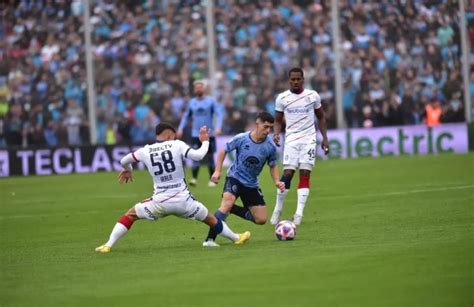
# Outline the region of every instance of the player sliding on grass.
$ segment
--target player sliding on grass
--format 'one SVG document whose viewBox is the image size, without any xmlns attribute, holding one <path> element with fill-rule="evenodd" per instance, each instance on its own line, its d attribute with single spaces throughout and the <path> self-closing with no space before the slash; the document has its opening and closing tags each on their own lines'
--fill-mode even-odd
<svg viewBox="0 0 474 307">
<path fill-rule="evenodd" d="M 250 231 L 239 234 L 234 233 L 224 222 L 209 214 L 208 210 L 203 204 L 196 200 L 190 192 L 184 178 L 183 158 L 188 158 L 195 161 L 202 159 L 207 153 L 209 145 L 209 137 L 206 126 L 200 127 L 199 138 L 202 144 L 198 150 L 192 149 L 185 143 L 179 140 L 175 140 L 176 132 L 171 124 L 161 123 L 156 126 L 157 142 L 151 145 L 147 145 L 136 151 L 127 155 L 120 161 L 123 168 L 118 177 L 120 183 L 132 181 L 132 163 L 141 161 L 145 164 L 154 181 L 154 192 L 153 196 L 140 202 L 126 212 L 119 220 L 114 227 L 108 241 L 95 249 L 97 252 L 108 253 L 116 242 L 128 232 L 134 222 L 139 219 L 145 219 L 155 221 L 170 215 L 204 222 L 216 233 L 225 237 L 237 244 L 244 244 L 250 237 Z"/>
<path fill-rule="evenodd" d="M 316 91 L 303 88 L 304 78 L 303 70 L 300 68 L 292 68 L 288 73 L 290 89 L 277 95 L 275 109 L 276 113 L 275 118 L 274 141 L 277 146 L 280 146 L 280 135 L 283 119 L 284 117 L 286 121 L 286 129 L 283 159 L 283 165 L 284 173 L 281 179 L 285 184 L 286 189 L 284 191 L 278 190 L 276 204 L 271 219 L 271 223 L 275 225 L 279 222 L 285 198 L 290 188 L 290 184 L 296 169 L 299 168 L 299 183 L 297 191 L 297 208 L 292 221 L 297 225 L 301 224 L 304 208 L 309 195 L 310 182 L 310 174 L 315 162 L 316 152 L 316 141 L 315 114 L 318 120 L 318 124 L 323 138 L 321 146 L 327 156 L 329 149 L 325 116 L 320 97 Z"/>
<path fill-rule="evenodd" d="M 273 127 L 274 119 L 272 115 L 266 112 L 262 112 L 257 116 L 255 129 L 250 132 L 241 133 L 232 138 L 218 154 L 216 169 L 210 180 L 216 183 L 220 180 L 223 163 L 226 153 L 236 150 L 236 158 L 228 170 L 221 203 L 220 208 L 216 211 L 215 216 L 220 220 L 225 221 L 229 212 L 251 221 L 257 224 L 265 224 L 267 220 L 267 212 L 262 192 L 258 186 L 259 181 L 258 177 L 267 161 L 270 168 L 270 173 L 275 185 L 280 191 L 284 191 L 284 183 L 279 181 L 279 174 L 277 164 L 276 146 L 268 135 Z M 203 246 L 210 247 L 220 246 L 215 241 L 217 234 L 216 229 L 211 227 Z M 235 200 L 240 197 L 244 206 L 242 207 L 235 205 Z"/>
</svg>

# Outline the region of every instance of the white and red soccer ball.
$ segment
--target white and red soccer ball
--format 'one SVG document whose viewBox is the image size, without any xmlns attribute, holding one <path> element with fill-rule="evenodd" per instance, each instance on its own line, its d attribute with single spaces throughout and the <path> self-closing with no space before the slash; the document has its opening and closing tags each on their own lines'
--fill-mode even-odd
<svg viewBox="0 0 474 307">
<path fill-rule="evenodd" d="M 285 241 L 292 240 L 295 238 L 296 234 L 296 226 L 293 222 L 286 220 L 284 220 L 279 222 L 279 223 L 275 225 L 275 234 L 278 240 Z"/>
</svg>

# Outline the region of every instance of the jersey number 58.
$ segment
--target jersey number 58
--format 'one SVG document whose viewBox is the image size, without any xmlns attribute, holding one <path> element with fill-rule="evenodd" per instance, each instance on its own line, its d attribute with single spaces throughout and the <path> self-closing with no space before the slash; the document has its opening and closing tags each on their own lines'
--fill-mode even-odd
<svg viewBox="0 0 474 307">
<path fill-rule="evenodd" d="M 153 174 L 157 175 L 161 175 L 165 171 L 168 173 L 174 172 L 176 169 L 175 163 L 174 163 L 172 154 L 170 150 L 166 150 L 166 151 L 155 153 L 150 154 L 150 157 L 151 163 L 153 167 L 157 167 L 158 170 Z M 160 162 L 159 158 L 160 155 L 163 162 Z"/>
</svg>

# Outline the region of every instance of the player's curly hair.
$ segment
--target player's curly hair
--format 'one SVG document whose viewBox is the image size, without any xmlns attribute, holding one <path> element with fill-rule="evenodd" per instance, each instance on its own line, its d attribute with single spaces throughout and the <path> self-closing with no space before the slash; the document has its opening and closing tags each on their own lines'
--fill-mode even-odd
<svg viewBox="0 0 474 307">
<path fill-rule="evenodd" d="M 291 75 L 291 73 L 295 72 L 297 73 L 301 73 L 301 75 L 304 79 L 304 73 L 302 69 L 303 68 L 298 67 L 294 67 L 290 69 L 288 73 L 288 77 L 292 76 Z"/>
<path fill-rule="evenodd" d="M 168 130 L 170 130 L 176 133 L 176 131 L 174 127 L 170 123 L 164 122 L 162 122 L 157 125 L 156 125 L 155 129 L 156 135 L 160 135 L 163 131 Z"/>
</svg>

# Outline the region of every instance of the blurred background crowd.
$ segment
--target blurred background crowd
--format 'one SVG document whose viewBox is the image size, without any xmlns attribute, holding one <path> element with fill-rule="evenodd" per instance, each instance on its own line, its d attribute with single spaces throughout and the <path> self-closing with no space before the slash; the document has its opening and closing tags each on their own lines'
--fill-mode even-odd
<svg viewBox="0 0 474 307">
<path fill-rule="evenodd" d="M 435 123 L 464 121 L 463 86 L 461 75 L 461 52 L 458 2 L 449 0 L 413 1 L 366 0 L 339 0 L 339 9 L 342 47 L 343 101 L 346 128 L 425 124 L 426 112 L 434 111 Z M 97 102 L 97 135 L 99 144 L 142 143 L 154 138 L 154 126 L 160 121 L 168 121 L 177 125 L 190 98 L 193 80 L 207 78 L 207 42 L 203 1 L 183 0 L 153 1 L 121 1 L 91 0 L 91 19 Z M 79 145 L 89 143 L 84 46 L 83 5 L 81 1 L 50 0 L 38 1 L 23 0 L 0 4 L 2 21 L 0 28 L 0 146 Z M 330 10 L 329 1 L 289 1 L 215 0 L 215 23 L 217 66 L 217 99 L 226 108 L 223 134 L 235 134 L 246 129 L 253 114 L 263 110 L 274 112 L 274 97 L 288 88 L 286 71 L 295 65 L 304 68 L 306 87 L 319 91 L 328 119 L 329 128 L 336 128 L 333 60 Z M 470 43 L 474 42 L 474 5 L 469 0 L 466 8 Z M 470 94 L 474 95 L 474 72 L 470 74 Z"/>
</svg>

